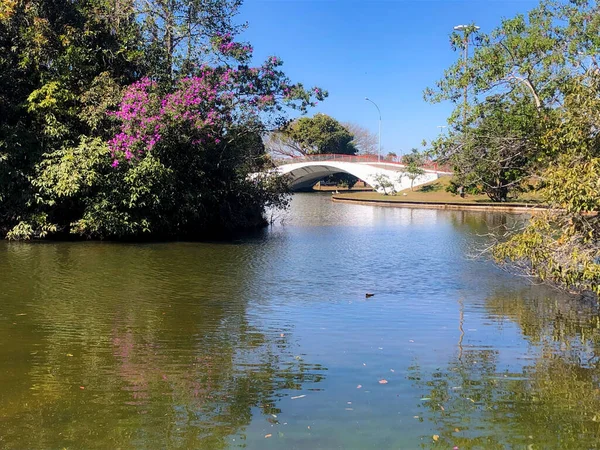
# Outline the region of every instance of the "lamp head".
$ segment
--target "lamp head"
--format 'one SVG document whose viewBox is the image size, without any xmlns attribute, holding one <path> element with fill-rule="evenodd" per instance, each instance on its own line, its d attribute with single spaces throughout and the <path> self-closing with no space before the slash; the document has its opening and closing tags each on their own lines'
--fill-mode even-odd
<svg viewBox="0 0 600 450">
<path fill-rule="evenodd" d="M 469 29 L 469 25 L 465 25 L 461 24 L 454 27 L 453 28 L 454 30 L 459 31 L 465 31 Z M 478 30 L 481 28 L 479 26 L 473 25 L 471 29 Z"/>
</svg>

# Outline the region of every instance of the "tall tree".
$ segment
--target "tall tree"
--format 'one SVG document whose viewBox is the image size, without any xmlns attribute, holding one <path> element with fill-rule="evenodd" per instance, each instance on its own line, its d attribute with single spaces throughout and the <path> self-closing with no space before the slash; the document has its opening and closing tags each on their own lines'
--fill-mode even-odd
<svg viewBox="0 0 600 450">
<path fill-rule="evenodd" d="M 311 118 L 303 117 L 294 121 L 269 137 L 267 144 L 270 151 L 275 155 L 288 156 L 304 156 L 318 154 L 345 154 L 352 155 L 357 153 L 357 149 L 352 142 L 354 137 L 343 125 L 333 118 L 319 112 Z"/>
<path fill-rule="evenodd" d="M 0 110 L 0 231 L 2 235 L 14 225 L 19 218 L 37 214 L 34 189 L 31 182 L 36 176 L 36 166 L 57 150 L 75 145 L 81 137 L 95 133 L 108 135 L 110 128 L 105 112 L 107 105 L 117 104 L 120 94 L 119 84 L 133 82 L 140 69 L 141 52 L 137 25 L 131 9 L 117 10 L 114 3 L 103 0 L 89 0 L 80 2 L 60 1 L 21 1 L 3 2 L 0 21 Z M 65 210 L 74 209 L 71 205 L 65 205 Z"/>
<path fill-rule="evenodd" d="M 213 51 L 215 44 L 221 50 L 233 47 L 232 40 L 246 27 L 246 23 L 236 24 L 234 20 L 243 1 L 236 0 L 136 0 L 136 12 L 142 27 L 144 39 L 148 46 L 148 55 L 151 62 L 151 71 L 160 77 L 172 80 L 178 75 L 188 75 L 194 72 L 194 68 L 217 58 L 219 54 Z"/>
<path fill-rule="evenodd" d="M 471 27 L 471 36 L 476 49 L 466 63 L 461 60 L 450 67 L 435 88 L 425 90 L 425 98 L 432 102 L 448 100 L 458 104 L 449 121 L 451 130 L 434 143 L 434 150 L 440 158 L 452 162 L 458 175 L 466 180 L 472 179 L 482 183 L 490 197 L 495 200 L 505 200 L 511 191 L 519 188 L 519 181 L 526 174 L 543 166 L 553 156 L 540 140 L 546 131 L 560 120 L 554 112 L 564 99 L 568 82 L 573 77 L 598 68 L 596 57 L 599 43 L 600 23 L 598 5 L 586 0 L 567 3 L 545 0 L 527 14 L 503 20 L 500 26 L 489 33 L 477 32 Z M 466 44 L 462 35 L 453 32 L 450 43 L 456 50 Z M 469 92 L 470 104 L 460 103 L 466 88 Z"/>
</svg>

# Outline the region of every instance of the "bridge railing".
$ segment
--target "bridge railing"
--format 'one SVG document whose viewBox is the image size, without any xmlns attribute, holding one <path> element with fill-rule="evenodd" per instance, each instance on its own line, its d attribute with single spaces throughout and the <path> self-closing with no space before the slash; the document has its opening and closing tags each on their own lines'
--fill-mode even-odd
<svg viewBox="0 0 600 450">
<path fill-rule="evenodd" d="M 312 162 L 333 161 L 358 163 L 383 164 L 387 165 L 392 164 L 398 167 L 402 167 L 406 166 L 397 159 L 389 159 L 381 158 L 379 159 L 377 155 L 358 155 L 336 154 L 317 154 L 315 155 L 311 155 L 285 158 L 275 159 L 274 162 L 276 166 L 288 164 L 307 162 Z M 446 165 L 440 165 L 434 161 L 428 161 L 420 167 L 424 168 L 422 169 L 445 172 L 452 172 L 451 168 Z"/>
</svg>

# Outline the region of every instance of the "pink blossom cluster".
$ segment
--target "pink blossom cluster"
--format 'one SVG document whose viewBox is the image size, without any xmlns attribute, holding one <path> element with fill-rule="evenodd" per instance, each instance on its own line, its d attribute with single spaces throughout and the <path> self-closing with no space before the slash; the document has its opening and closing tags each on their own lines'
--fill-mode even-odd
<svg viewBox="0 0 600 450">
<path fill-rule="evenodd" d="M 229 33 L 216 35 L 212 38 L 212 42 L 215 49 L 220 53 L 226 56 L 232 57 L 239 60 L 244 60 L 250 58 L 253 48 L 248 44 L 237 43 L 233 41 L 233 36 Z"/>
<path fill-rule="evenodd" d="M 315 99 L 322 99 L 325 94 L 317 88 L 307 91 L 300 84 L 292 85 L 282 72 L 272 69 L 282 61 L 272 56 L 261 67 L 251 68 L 241 66 L 237 69 L 205 66 L 199 69 L 195 77 L 180 79 L 175 90 L 165 95 L 160 95 L 157 83 L 145 77 L 128 87 L 117 111 L 109 113 L 121 122 L 120 131 L 108 143 L 113 159 L 112 167 L 118 167 L 120 162 L 126 161 L 133 162 L 143 155 L 160 148 L 167 135 L 172 137 L 189 136 L 191 146 L 209 147 L 222 145 L 228 128 L 235 124 L 244 123 L 250 119 L 254 122 L 263 120 L 263 113 L 275 112 L 281 109 L 279 104 L 282 100 L 290 107 L 304 111 L 309 106 L 316 104 Z M 225 37 L 226 46 L 231 42 L 231 37 Z"/>
</svg>

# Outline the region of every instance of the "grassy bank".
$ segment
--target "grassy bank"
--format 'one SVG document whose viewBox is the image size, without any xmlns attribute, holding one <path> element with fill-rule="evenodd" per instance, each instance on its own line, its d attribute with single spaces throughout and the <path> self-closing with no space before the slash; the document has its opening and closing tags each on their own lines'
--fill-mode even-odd
<svg viewBox="0 0 600 450">
<path fill-rule="evenodd" d="M 532 194 L 526 193 L 518 197 L 507 202 L 500 203 L 491 201 L 487 195 L 473 195 L 467 194 L 463 197 L 447 192 L 446 188 L 450 185 L 451 176 L 444 176 L 432 182 L 416 187 L 412 191 L 409 189 L 399 192 L 394 195 L 386 195 L 375 192 L 353 192 L 336 194 L 333 199 L 340 200 L 348 200 L 370 202 L 430 204 L 466 205 L 500 207 L 523 206 L 530 207 L 541 206 L 539 198 Z"/>
</svg>

